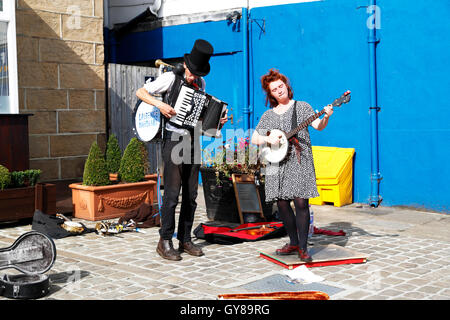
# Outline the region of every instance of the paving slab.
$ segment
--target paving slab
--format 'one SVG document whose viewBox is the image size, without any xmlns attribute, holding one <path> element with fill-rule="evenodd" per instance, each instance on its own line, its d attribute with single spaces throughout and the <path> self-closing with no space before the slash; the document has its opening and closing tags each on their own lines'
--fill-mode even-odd
<svg viewBox="0 0 450 320">
<path fill-rule="evenodd" d="M 57 258 L 53 267 L 48 273 L 52 281 L 51 293 L 40 300 L 216 300 L 219 294 L 244 293 L 249 290 L 245 285 L 271 276 L 280 275 L 284 268 L 258 256 L 260 251 L 273 251 L 288 242 L 288 237 L 230 245 L 212 244 L 194 237 L 194 242 L 202 246 L 206 256 L 196 258 L 182 253 L 183 260 L 175 262 L 164 260 L 155 252 L 159 234 L 157 227 L 145 229 L 145 233 L 125 232 L 115 236 L 103 236 L 92 233 L 55 240 L 57 251 Z M 324 278 L 323 282 L 313 285 L 324 289 L 335 288 L 330 297 L 333 300 L 407 300 L 411 299 L 432 300 L 450 300 L 450 215 L 402 208 L 379 207 L 371 208 L 363 204 L 352 204 L 338 208 L 330 205 L 312 206 L 316 227 L 334 231 L 344 230 L 346 236 L 329 236 L 315 234 L 310 240 L 311 246 L 333 244 L 367 254 L 367 263 L 310 268 L 312 272 Z M 30 224 L 9 223 L 0 225 L 0 249 L 9 246 L 22 234 L 32 229 Z M 208 220 L 202 191 L 200 187 L 194 227 Z M 96 222 L 82 221 L 89 227 L 94 227 Z M 12 268 L 0 273 L 17 274 Z M 1 296 L 0 300 L 9 300 Z"/>
</svg>

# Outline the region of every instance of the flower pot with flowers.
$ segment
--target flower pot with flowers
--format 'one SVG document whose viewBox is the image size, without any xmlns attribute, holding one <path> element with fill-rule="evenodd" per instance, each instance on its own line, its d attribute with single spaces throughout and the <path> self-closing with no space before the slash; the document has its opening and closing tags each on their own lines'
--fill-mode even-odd
<svg viewBox="0 0 450 320">
<path fill-rule="evenodd" d="M 213 149 L 211 148 L 203 150 L 202 165 L 200 169 L 207 213 L 207 216 L 210 220 L 232 222 L 239 223 L 240 221 L 232 179 L 232 174 L 246 174 L 254 177 L 259 192 L 264 215 L 269 222 L 272 217 L 272 204 L 266 204 L 265 199 L 264 178 L 261 174 L 261 170 L 265 165 L 259 161 L 257 153 L 257 147 L 249 143 L 249 138 L 240 138 L 237 143 L 231 144 L 231 143 L 225 144 Z M 244 223 L 258 222 L 259 218 L 258 214 L 244 213 Z M 232 142 L 232 138 L 227 141 Z"/>
<path fill-rule="evenodd" d="M 93 221 L 117 218 L 122 216 L 127 212 L 135 209 L 145 202 L 152 206 L 153 202 L 156 182 L 153 180 L 145 180 L 145 165 L 146 161 L 142 143 L 135 138 L 132 138 L 126 148 L 120 160 L 120 164 L 118 170 L 118 181 L 112 182 L 109 177 L 110 169 L 105 158 L 98 146 L 96 142 L 92 143 L 90 151 L 84 167 L 83 182 L 71 184 L 72 193 L 73 211 L 75 217 Z M 106 155 L 111 154 L 109 148 L 115 144 L 113 143 L 107 145 Z"/>
</svg>

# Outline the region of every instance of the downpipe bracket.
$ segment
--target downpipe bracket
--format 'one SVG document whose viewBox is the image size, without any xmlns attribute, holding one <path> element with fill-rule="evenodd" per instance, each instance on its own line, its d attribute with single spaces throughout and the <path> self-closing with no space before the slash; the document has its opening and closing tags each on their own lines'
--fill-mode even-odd
<svg viewBox="0 0 450 320">
<path fill-rule="evenodd" d="M 377 183 L 380 183 L 383 178 L 381 174 L 379 173 L 375 174 L 372 174 L 370 177 L 371 181 L 377 181 Z"/>
<path fill-rule="evenodd" d="M 377 44 L 380 43 L 380 39 L 378 38 L 369 37 L 367 41 L 369 43 L 373 43 Z"/>
<path fill-rule="evenodd" d="M 371 197 L 369 200 L 370 207 L 376 208 L 377 207 L 380 205 L 383 199 L 380 195 L 377 197 Z"/>
<path fill-rule="evenodd" d="M 375 208 L 379 206 L 383 199 L 379 193 L 379 191 L 375 192 L 372 192 L 369 198 L 369 204 L 370 206 Z M 383 178 L 381 174 L 379 172 L 377 173 L 371 174 L 370 179 L 372 181 L 372 185 L 374 183 L 376 183 L 377 187 L 376 187 L 378 190 L 380 182 Z"/>
</svg>

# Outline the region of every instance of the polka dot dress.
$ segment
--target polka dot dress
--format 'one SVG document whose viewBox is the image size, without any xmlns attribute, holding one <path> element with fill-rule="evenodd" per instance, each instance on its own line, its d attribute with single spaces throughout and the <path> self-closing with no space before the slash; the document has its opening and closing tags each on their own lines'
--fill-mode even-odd
<svg viewBox="0 0 450 320">
<path fill-rule="evenodd" d="M 307 199 L 319 196 L 317 189 L 315 171 L 308 126 L 296 135 L 299 141 L 301 148 L 301 160 L 299 164 L 294 145 L 290 144 L 288 155 L 278 164 L 267 163 L 265 173 L 265 184 L 266 202 L 270 202 L 278 200 L 291 200 L 297 197 Z M 262 116 L 255 130 L 261 135 L 267 135 L 267 131 L 274 129 L 278 129 L 287 133 L 292 130 L 292 118 L 295 107 L 297 110 L 297 126 L 315 113 L 312 108 L 307 102 L 297 101 L 291 105 L 283 114 L 277 114 L 271 109 L 267 110 Z"/>
</svg>

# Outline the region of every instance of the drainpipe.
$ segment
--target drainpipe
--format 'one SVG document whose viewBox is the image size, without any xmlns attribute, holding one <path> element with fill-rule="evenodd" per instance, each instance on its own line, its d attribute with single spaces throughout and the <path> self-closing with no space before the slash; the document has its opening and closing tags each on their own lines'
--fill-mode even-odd
<svg viewBox="0 0 450 320">
<path fill-rule="evenodd" d="M 243 108 L 244 120 L 244 133 L 250 128 L 250 114 L 251 112 L 249 102 L 249 45 L 249 41 L 248 39 L 249 35 L 248 12 L 248 8 L 243 8 L 242 10 L 243 44 L 243 57 L 244 61 L 243 62 L 244 67 L 243 69 L 244 91 L 244 104 Z"/>
<path fill-rule="evenodd" d="M 253 115 L 254 109 L 254 86 L 253 88 L 254 80 L 254 76 L 253 78 L 254 73 L 253 66 L 253 62 L 252 41 L 251 36 L 253 33 L 253 25 L 251 17 L 251 13 L 249 13 L 248 28 L 249 37 L 248 40 L 248 63 L 249 65 L 248 70 L 249 74 L 248 79 L 249 86 L 248 84 L 249 100 L 249 107 L 248 120 L 249 128 L 254 128 L 254 119 Z"/>
<path fill-rule="evenodd" d="M 377 26 L 374 22 L 372 26 L 367 25 L 368 29 L 369 60 L 370 93 L 370 109 L 369 107 L 371 138 L 371 192 L 369 200 L 370 207 L 378 207 L 382 200 L 379 191 L 379 185 L 382 177 L 379 171 L 379 161 L 378 138 L 378 113 L 380 109 L 377 104 L 377 80 L 376 57 L 376 47 L 380 40 L 377 37 L 376 30 Z M 378 9 L 376 6 L 376 0 L 370 0 L 370 5 L 368 9 L 368 13 L 371 14 L 371 10 L 373 10 L 373 15 L 369 19 L 372 17 L 377 21 Z"/>
</svg>

